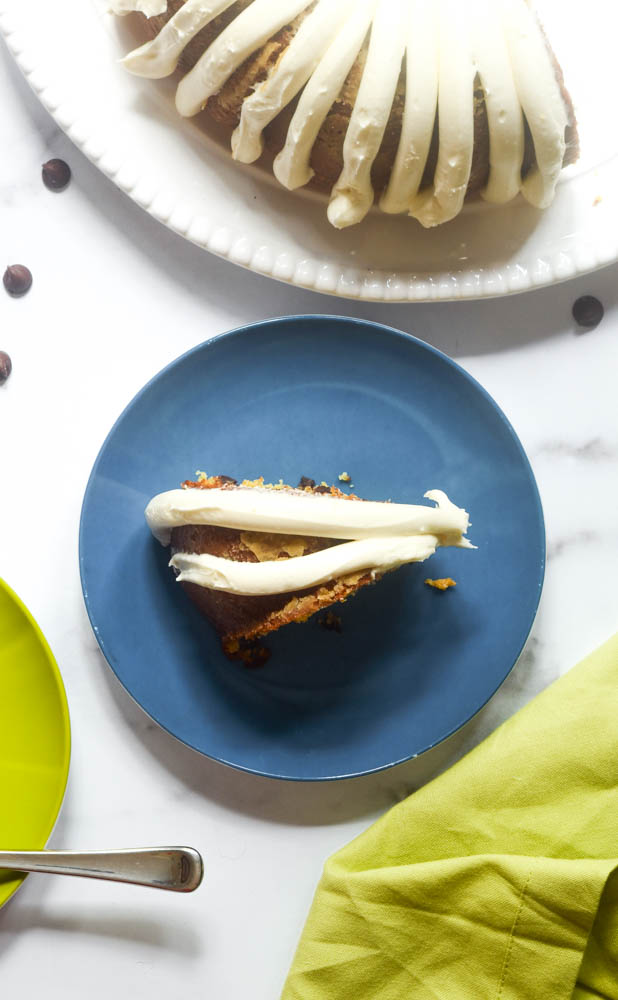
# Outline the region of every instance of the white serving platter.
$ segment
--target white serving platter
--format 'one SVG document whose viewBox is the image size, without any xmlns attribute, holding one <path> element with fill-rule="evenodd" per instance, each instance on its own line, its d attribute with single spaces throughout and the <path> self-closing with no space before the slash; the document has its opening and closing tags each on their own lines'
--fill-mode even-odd
<svg viewBox="0 0 618 1000">
<path fill-rule="evenodd" d="M 0 0 L 0 28 L 16 61 L 46 108 L 84 153 L 130 197 L 161 222 L 200 247 L 250 269 L 296 285 L 350 298 L 405 302 L 498 296 L 552 284 L 618 260 L 618 137 L 610 113 L 614 87 L 615 39 L 618 35 L 618 4 L 589 0 L 584 9 L 556 0 L 538 0 L 537 6 L 564 70 L 578 116 L 582 155 L 578 164 L 564 171 L 553 206 L 540 213 L 519 198 L 507 206 L 496 207 L 479 202 L 468 204 L 458 220 L 427 232 L 416 221 L 372 211 L 362 224 L 339 233 L 326 222 L 326 198 L 311 192 L 289 192 L 279 186 L 267 168 L 234 164 L 229 153 L 229 137 L 202 120 L 181 120 L 173 108 L 174 81 L 151 82 L 130 76 L 119 64 L 119 57 L 135 43 L 130 24 L 109 14 L 105 0 L 63 0 L 62 5 L 43 0 Z"/>
</svg>

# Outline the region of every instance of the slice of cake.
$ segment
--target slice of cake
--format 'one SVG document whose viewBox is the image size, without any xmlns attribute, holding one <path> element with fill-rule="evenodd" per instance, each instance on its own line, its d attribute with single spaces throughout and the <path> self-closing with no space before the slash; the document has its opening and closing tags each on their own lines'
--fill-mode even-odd
<svg viewBox="0 0 618 1000">
<path fill-rule="evenodd" d="M 425 494 L 436 506 L 365 501 L 337 489 L 302 478 L 298 487 L 264 484 L 263 479 L 238 483 L 228 477 L 200 475 L 199 479 L 152 498 L 146 509 L 146 520 L 155 537 L 172 551 L 170 564 L 184 590 L 219 633 L 225 655 L 254 666 L 269 656 L 255 641 L 291 622 L 300 622 L 335 603 L 344 601 L 358 590 L 407 562 L 424 561 L 440 546 L 472 547 L 465 535 L 469 525 L 468 513 L 452 504 L 442 491 L 431 491 Z"/>
</svg>

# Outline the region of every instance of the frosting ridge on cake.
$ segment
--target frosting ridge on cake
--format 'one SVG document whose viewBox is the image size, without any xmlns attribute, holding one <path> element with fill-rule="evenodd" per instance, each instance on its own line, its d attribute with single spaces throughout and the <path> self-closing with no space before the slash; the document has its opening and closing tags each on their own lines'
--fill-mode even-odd
<svg viewBox="0 0 618 1000">
<path fill-rule="evenodd" d="M 315 495 L 285 488 L 235 485 L 203 490 L 194 488 L 176 489 L 159 494 L 150 501 L 145 512 L 147 522 L 153 534 L 163 544 L 169 544 L 171 529 L 189 524 L 204 524 L 241 530 L 298 535 L 303 534 L 338 539 L 351 540 L 375 537 L 432 534 L 444 539 L 443 544 L 469 545 L 463 537 L 469 526 L 468 512 L 453 505 L 444 492 L 437 490 L 428 491 L 424 496 L 435 502 L 436 506 L 414 505 L 377 501 L 359 501 L 351 496 Z"/>
<path fill-rule="evenodd" d="M 178 572 L 178 581 L 241 595 L 279 594 L 313 587 L 330 580 L 365 571 L 374 577 L 409 562 L 426 560 L 440 546 L 473 547 L 465 536 L 469 523 L 467 512 L 455 506 L 442 491 L 434 490 L 425 494 L 436 506 L 366 501 L 353 502 L 353 497 L 308 494 L 301 490 L 235 486 L 202 490 L 193 488 L 168 491 L 153 498 L 146 508 L 145 516 L 151 531 L 162 544 L 169 544 L 174 529 L 188 525 L 201 525 L 286 536 L 314 536 L 324 539 L 337 539 L 339 543 L 312 554 L 247 563 L 219 557 L 210 553 L 175 552 L 169 564 Z"/>
<path fill-rule="evenodd" d="M 241 0 L 205 0 L 112 0 L 112 9 L 121 15 L 134 10 L 158 21 L 165 10 L 167 19 L 154 38 L 126 56 L 123 65 L 135 74 L 157 79 L 172 74 L 197 35 L 224 15 L 224 20 L 177 85 L 176 105 L 181 116 L 194 116 L 206 107 L 251 56 L 281 32 L 286 32 L 286 42 L 240 101 L 239 118 L 231 139 L 233 156 L 244 164 L 256 161 L 264 149 L 264 129 L 290 106 L 292 113 L 274 162 L 274 174 L 285 187 L 296 188 L 312 180 L 312 145 L 355 65 L 360 76 L 342 142 L 342 166 L 331 190 L 327 217 L 337 229 L 361 222 L 376 198 L 374 171 L 387 130 L 399 124 L 394 160 L 384 189 L 377 192 L 380 207 L 387 213 L 408 213 L 428 228 L 449 221 L 460 212 L 470 187 L 476 138 L 477 98 L 482 101 L 482 115 L 488 135 L 487 171 L 480 193 L 488 202 L 505 203 L 520 193 L 533 205 L 542 209 L 551 203 L 567 153 L 567 132 L 576 133 L 572 108 L 544 31 L 526 0 Z"/>
</svg>

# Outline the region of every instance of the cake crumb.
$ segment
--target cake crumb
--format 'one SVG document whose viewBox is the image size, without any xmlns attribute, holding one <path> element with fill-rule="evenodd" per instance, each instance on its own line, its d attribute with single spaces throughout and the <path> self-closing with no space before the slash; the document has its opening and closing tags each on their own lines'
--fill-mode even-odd
<svg viewBox="0 0 618 1000">
<path fill-rule="evenodd" d="M 343 631 L 341 618 L 333 613 L 332 611 L 329 611 L 319 619 L 319 623 L 324 630 L 335 631 L 340 634 Z"/>
<path fill-rule="evenodd" d="M 435 589 L 443 591 L 455 586 L 456 586 L 456 582 L 452 578 L 430 579 L 425 579 L 425 584 Z"/>
<path fill-rule="evenodd" d="M 345 471 L 338 475 L 338 480 L 342 482 L 350 483 L 351 481 L 351 476 Z"/>
<path fill-rule="evenodd" d="M 601 203 L 603 199 L 601 195 L 597 195 L 594 199 L 593 202 L 593 207 L 597 206 Z"/>
<path fill-rule="evenodd" d="M 195 474 L 197 483 L 198 482 L 205 482 L 208 478 L 208 476 L 206 472 L 200 470 L 196 470 Z"/>
<path fill-rule="evenodd" d="M 224 653 L 228 659 L 240 661 L 246 669 L 255 669 L 264 666 L 271 654 L 269 649 L 257 641 L 233 638 L 225 640 L 222 644 Z"/>
</svg>

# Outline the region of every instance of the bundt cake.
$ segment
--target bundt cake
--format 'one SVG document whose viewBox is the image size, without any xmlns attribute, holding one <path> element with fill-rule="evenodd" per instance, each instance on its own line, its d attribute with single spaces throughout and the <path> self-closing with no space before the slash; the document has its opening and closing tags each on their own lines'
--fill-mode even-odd
<svg viewBox="0 0 618 1000">
<path fill-rule="evenodd" d="M 245 164 L 259 159 L 266 144 L 274 156 L 274 175 L 288 189 L 310 184 L 329 193 L 328 218 L 337 229 L 360 223 L 376 199 L 384 213 L 408 213 L 428 228 L 449 221 L 461 211 L 465 197 L 479 196 L 494 204 L 508 202 L 520 192 L 533 205 L 543 209 L 551 203 L 561 168 L 578 158 L 576 118 L 561 70 L 539 22 L 527 0 L 111 0 L 117 14 L 135 13 L 143 20 L 140 30 L 148 40 L 124 59 L 125 67 L 137 75 L 158 79 L 180 71 L 175 105 L 182 116 L 193 116 L 203 110 L 232 129 L 232 156 Z"/>
<path fill-rule="evenodd" d="M 170 565 L 191 599 L 216 628 L 227 657 L 255 664 L 267 655 L 255 640 L 289 623 L 305 621 L 310 616 L 347 597 L 405 563 L 424 561 L 441 545 L 471 547 L 465 536 L 468 526 L 468 513 L 452 504 L 441 490 L 425 494 L 436 506 L 363 501 L 338 489 L 303 478 L 296 489 L 280 483 L 266 486 L 262 479 L 237 483 L 227 477 L 201 475 L 199 479 L 152 498 L 146 509 L 146 521 L 158 541 L 172 547 Z"/>
</svg>

